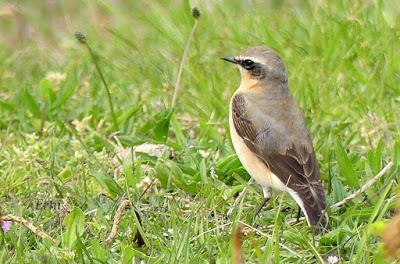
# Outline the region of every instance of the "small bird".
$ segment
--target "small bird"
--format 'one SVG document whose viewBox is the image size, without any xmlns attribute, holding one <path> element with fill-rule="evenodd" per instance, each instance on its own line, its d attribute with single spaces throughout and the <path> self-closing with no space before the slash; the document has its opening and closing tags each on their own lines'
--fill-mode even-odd
<svg viewBox="0 0 400 264">
<path fill-rule="evenodd" d="M 231 98 L 229 120 L 231 137 L 234 148 L 242 164 L 251 176 L 262 188 L 264 196 L 263 202 L 256 211 L 256 216 L 271 196 L 271 188 L 289 193 L 300 207 L 304 214 L 309 225 L 313 227 L 315 234 L 319 233 L 328 226 L 328 217 L 325 211 L 325 195 L 320 178 L 320 174 L 311 139 L 302 113 L 289 90 L 287 74 L 284 63 L 274 50 L 263 46 L 259 46 L 248 49 L 239 56 L 225 56 L 220 59 L 236 64 L 239 68 L 241 75 L 241 84 Z"/>
</svg>

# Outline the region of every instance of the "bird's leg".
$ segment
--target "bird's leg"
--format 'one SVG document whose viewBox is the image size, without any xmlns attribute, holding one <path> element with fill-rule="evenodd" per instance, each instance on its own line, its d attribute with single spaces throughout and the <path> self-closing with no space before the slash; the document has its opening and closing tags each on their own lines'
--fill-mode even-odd
<svg viewBox="0 0 400 264">
<path fill-rule="evenodd" d="M 268 187 L 262 187 L 263 189 L 263 200 L 260 205 L 259 205 L 255 211 L 253 217 L 253 219 L 252 223 L 254 224 L 257 216 L 260 212 L 261 210 L 269 200 L 271 196 L 271 189 Z"/>
<path fill-rule="evenodd" d="M 296 220 L 296 224 L 299 222 L 301 213 L 301 210 L 300 205 L 298 208 Z"/>
<path fill-rule="evenodd" d="M 260 212 L 261 210 L 269 200 L 271 198 L 269 197 L 264 197 L 262 202 L 261 203 L 257 208 L 254 213 L 253 218 L 253 223 L 254 223 L 257 216 Z"/>
</svg>

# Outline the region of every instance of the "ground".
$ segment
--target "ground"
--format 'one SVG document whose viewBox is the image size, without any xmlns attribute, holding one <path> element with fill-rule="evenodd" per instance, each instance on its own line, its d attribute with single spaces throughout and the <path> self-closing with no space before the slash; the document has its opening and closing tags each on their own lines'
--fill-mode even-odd
<svg viewBox="0 0 400 264">
<path fill-rule="evenodd" d="M 398 164 L 400 157 L 400 138 L 398 121 L 400 113 L 400 60 L 399 45 L 400 5 L 394 1 L 247 1 L 44 1 L 0 1 L 0 208 L 2 215 L 22 217 L 50 237 L 44 239 L 17 221 L 4 223 L 0 236 L 0 263 L 84 262 L 105 263 L 184 263 L 229 263 L 241 253 L 246 263 L 320 263 L 330 256 L 337 256 L 342 263 L 383 263 L 383 247 L 379 236 L 396 208 Z M 328 209 L 332 231 L 314 238 L 304 220 L 294 224 L 298 207 L 290 197 L 276 192 L 251 227 L 253 212 L 262 200 L 260 187 L 248 183 L 249 177 L 236 157 L 230 141 L 228 122 L 228 101 L 239 83 L 239 71 L 218 59 L 224 55 L 237 55 L 246 48 L 262 44 L 275 49 L 286 63 L 290 87 L 304 114 L 314 142 L 329 206 L 339 202 L 356 191 L 389 164 L 394 163 L 372 186 L 339 208 Z M 111 231 L 116 210 L 125 199 L 127 206 L 119 210 L 122 214 L 115 236 L 106 241 Z M 231 214 L 227 213 L 240 191 L 246 189 L 243 199 L 238 201 Z M 196 20 L 190 10 L 195 7 L 200 11 L 193 34 L 189 37 Z M 86 44 L 78 41 L 73 34 L 78 31 L 84 33 Z M 178 78 L 179 88 L 174 109 L 171 103 Z M 185 55 L 184 50 L 189 38 L 190 42 Z"/>
</svg>

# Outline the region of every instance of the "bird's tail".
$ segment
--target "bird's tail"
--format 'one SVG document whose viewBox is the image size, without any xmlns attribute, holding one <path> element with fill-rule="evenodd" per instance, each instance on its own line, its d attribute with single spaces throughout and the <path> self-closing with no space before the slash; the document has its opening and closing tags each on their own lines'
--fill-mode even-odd
<svg viewBox="0 0 400 264">
<path fill-rule="evenodd" d="M 318 208 L 318 206 L 314 207 L 309 205 L 304 205 L 304 210 L 303 210 L 307 220 L 308 224 L 313 228 L 315 236 L 316 235 L 326 232 L 329 228 L 329 219 L 324 207 L 322 208 Z"/>
<path fill-rule="evenodd" d="M 315 184 L 309 185 L 309 188 L 302 190 L 296 193 L 299 197 L 294 198 L 301 208 L 306 217 L 308 223 L 314 230 L 314 234 L 319 234 L 325 232 L 329 229 L 329 219 L 327 214 L 325 210 L 326 209 L 325 194 L 321 184 Z"/>
</svg>

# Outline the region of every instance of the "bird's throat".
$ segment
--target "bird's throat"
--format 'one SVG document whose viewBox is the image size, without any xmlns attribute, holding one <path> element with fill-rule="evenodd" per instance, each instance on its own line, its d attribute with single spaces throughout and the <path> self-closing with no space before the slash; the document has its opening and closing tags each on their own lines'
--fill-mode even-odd
<svg viewBox="0 0 400 264">
<path fill-rule="evenodd" d="M 250 74 L 246 71 L 241 69 L 241 82 L 239 88 L 240 91 L 245 92 L 255 92 L 260 91 L 263 87 L 263 82 L 258 79 L 256 79 Z"/>
</svg>

